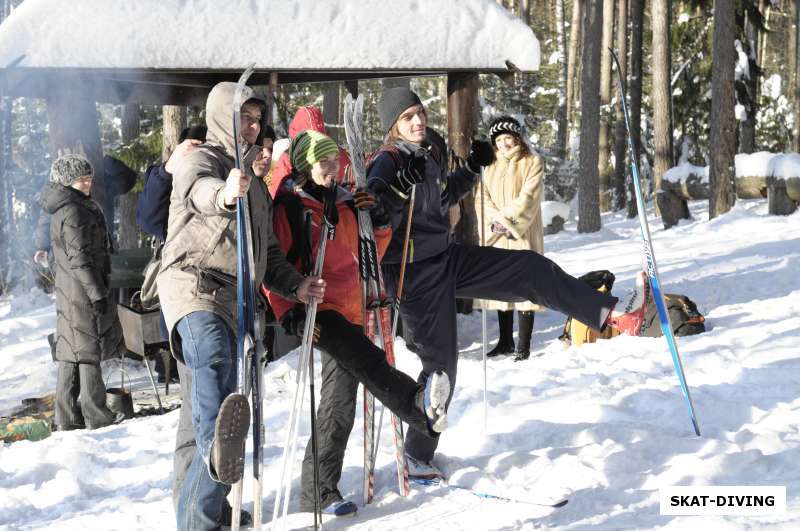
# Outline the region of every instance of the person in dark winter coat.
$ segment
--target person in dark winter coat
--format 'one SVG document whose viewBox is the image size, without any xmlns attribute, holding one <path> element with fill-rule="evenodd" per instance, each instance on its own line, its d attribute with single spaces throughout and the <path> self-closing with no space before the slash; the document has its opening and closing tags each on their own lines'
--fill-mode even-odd
<svg viewBox="0 0 800 531">
<path fill-rule="evenodd" d="M 292 143 L 290 151 L 294 192 L 289 192 L 279 182 L 274 221 L 275 233 L 286 256 L 297 256 L 296 267 L 301 271 L 311 266 L 319 245 L 323 214 L 336 226 L 334 239 L 327 242 L 322 276 L 327 282 L 325 297 L 318 305 L 316 322 L 319 338 L 315 343 L 322 352 L 322 382 L 317 418 L 320 505 L 325 513 L 341 516 L 356 512 L 356 503 L 344 500 L 338 488 L 347 442 L 354 423 L 358 384 L 363 383 L 383 404 L 416 429 L 433 435 L 442 430 L 447 420 L 436 412 L 449 395 L 449 383 L 445 375 L 434 375 L 423 385 L 388 364 L 385 353 L 364 335 L 358 259 L 359 229 L 357 209 L 371 210 L 378 254 L 382 256 L 391 235 L 386 216 L 378 209 L 373 209 L 375 198 L 365 190 L 351 193 L 336 183 L 339 163 L 338 147 L 331 138 L 309 129 L 298 134 Z M 270 292 L 269 300 L 277 318 L 293 333 L 302 336 L 305 316 L 305 308 Z M 302 469 L 300 507 L 302 511 L 314 511 L 314 482 L 312 449 L 308 443 Z M 305 214 L 310 214 L 311 242 L 306 241 L 303 227 Z M 426 415 L 426 402 L 432 408 Z"/>
<path fill-rule="evenodd" d="M 95 429 L 122 420 L 121 415 L 117 416 L 105 406 L 105 390 L 100 367 L 101 361 L 121 354 L 124 348 L 122 332 L 115 305 L 110 299 L 110 240 L 100 206 L 90 196 L 94 168 L 84 156 L 70 154 L 58 158 L 52 165 L 49 183 L 43 189 L 40 196 L 44 211 L 51 215 L 50 228 L 53 255 L 56 271 L 57 342 L 55 352 L 59 364 L 56 394 L 55 421 L 57 429 L 67 430 L 85 427 Z"/>
<path fill-rule="evenodd" d="M 616 297 L 596 291 L 583 282 L 565 273 L 557 264 L 532 251 L 512 250 L 456 244 L 450 241 L 449 209 L 474 188 L 482 168 L 493 162 L 493 150 L 488 141 L 474 140 L 465 166 L 447 174 L 444 158 L 433 156 L 426 140 L 427 114 L 419 98 L 414 92 L 402 87 L 384 90 L 378 105 L 379 118 L 387 136 L 385 144 L 368 169 L 368 188 L 389 213 L 393 236 L 383 261 L 384 278 L 390 293 L 394 293 L 398 283 L 410 195 L 415 195 L 403 296 L 400 305 L 400 312 L 418 347 L 423 368 L 419 378 L 423 382 L 433 371 L 444 371 L 455 385 L 458 354 L 456 322 L 456 298 L 477 298 L 516 302 L 528 300 L 572 316 L 596 329 L 612 324 L 632 334 L 639 334 L 649 293 L 639 277 L 639 287 L 620 305 Z M 441 475 L 432 462 L 438 440 L 410 426 L 406 441 L 410 475 L 424 477 Z"/>
</svg>

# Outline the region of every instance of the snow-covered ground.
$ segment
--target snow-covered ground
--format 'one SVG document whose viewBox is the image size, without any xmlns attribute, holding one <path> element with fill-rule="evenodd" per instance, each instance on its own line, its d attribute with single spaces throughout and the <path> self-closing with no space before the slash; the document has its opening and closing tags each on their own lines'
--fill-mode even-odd
<svg viewBox="0 0 800 531">
<path fill-rule="evenodd" d="M 431 529 L 529 529 L 539 527 L 566 529 L 746 529 L 753 528 L 800 529 L 800 282 L 800 212 L 788 217 L 768 216 L 766 200 L 739 201 L 731 213 L 709 222 L 704 201 L 691 204 L 694 219 L 667 231 L 653 224 L 654 245 L 666 291 L 689 295 L 707 317 L 707 333 L 679 340 L 683 361 L 704 436 L 694 436 L 664 339 L 621 337 L 577 348 L 564 348 L 557 340 L 564 318 L 552 311 L 536 316 L 533 359 L 517 364 L 509 358 L 489 361 L 489 433 L 483 433 L 483 381 L 480 342 L 480 313 L 459 317 L 461 352 L 458 384 L 450 415 L 450 428 L 442 437 L 436 462 L 455 483 L 522 500 L 568 492 L 571 502 L 560 510 L 479 498 L 469 492 L 417 486 L 406 500 L 398 496 L 389 429 L 384 427 L 379 455 L 374 505 L 360 508 L 358 517 L 328 523 L 327 528 L 402 529 L 422 524 Z M 56 433 L 42 442 L 20 442 L 0 447 L 0 528 L 68 529 L 170 529 L 174 524 L 170 490 L 173 440 L 178 414 L 174 412 L 161 416 L 141 418 L 93 432 Z M 17 294 L 0 300 L 0 410 L 54 388 L 55 372 L 45 338 L 55 322 L 51 299 L 41 294 Z M 601 232 L 580 236 L 571 222 L 565 232 L 545 238 L 546 253 L 575 275 L 596 269 L 609 269 L 617 275 L 616 293 L 629 289 L 640 262 L 641 245 L 636 222 L 617 215 L 605 215 Z M 761 517 L 659 516 L 659 488 L 677 485 L 786 485 L 788 510 L 784 516 Z M 266 373 L 266 485 L 271 489 L 277 479 L 297 361 L 296 352 L 271 365 Z M 361 501 L 361 429 L 353 431 L 340 488 L 346 496 Z M 399 368 L 416 375 L 420 362 L 399 344 Z M 264 500 L 265 518 L 270 518 L 275 493 L 269 492 Z M 310 526 L 310 513 L 293 517 L 293 526 Z M 490 340 L 497 338 L 495 315 L 489 315 Z M 245 508 L 252 509 L 251 489 L 245 485 Z M 310 432 L 307 424 L 300 428 L 303 446 Z M 296 465 L 294 493 L 300 480 Z"/>
</svg>

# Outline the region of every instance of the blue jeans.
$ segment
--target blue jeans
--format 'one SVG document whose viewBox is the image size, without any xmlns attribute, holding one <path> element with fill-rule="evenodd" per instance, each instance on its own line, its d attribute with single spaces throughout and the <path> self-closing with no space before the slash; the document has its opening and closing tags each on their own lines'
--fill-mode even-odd
<svg viewBox="0 0 800 531">
<path fill-rule="evenodd" d="M 216 476 L 210 469 L 210 451 L 214 438 L 216 418 L 222 401 L 236 388 L 236 357 L 237 349 L 235 335 L 223 319 L 212 312 L 201 311 L 189 314 L 178 322 L 177 329 L 181 342 L 184 360 L 191 373 L 193 382 L 191 395 L 192 409 L 192 423 L 197 444 L 197 449 L 180 491 L 177 512 L 177 526 L 179 530 L 202 530 L 219 528 L 223 501 L 230 488 L 214 480 Z"/>
</svg>

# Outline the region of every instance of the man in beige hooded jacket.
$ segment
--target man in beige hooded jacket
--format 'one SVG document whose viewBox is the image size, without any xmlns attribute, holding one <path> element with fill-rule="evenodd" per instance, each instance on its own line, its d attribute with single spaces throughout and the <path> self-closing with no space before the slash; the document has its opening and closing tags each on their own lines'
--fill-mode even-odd
<svg viewBox="0 0 800 531">
<path fill-rule="evenodd" d="M 198 448 L 181 488 L 176 515 L 178 529 L 215 529 L 219 527 L 223 501 L 230 485 L 242 477 L 244 445 L 249 423 L 249 410 L 245 399 L 235 393 L 237 344 L 235 335 L 237 314 L 236 279 L 236 200 L 246 196 L 250 206 L 255 279 L 261 279 L 276 293 L 303 302 L 324 295 L 324 281 L 302 277 L 286 260 L 272 233 L 272 203 L 262 181 L 253 177 L 250 167 L 258 151 L 264 103 L 246 86 L 243 94 L 241 143 L 245 154 L 241 171 L 235 168 L 235 144 L 233 136 L 233 99 L 236 83 L 222 82 L 212 89 L 206 102 L 207 141 L 182 157 L 173 175 L 167 238 L 163 249 L 161 269 L 157 279 L 159 296 L 167 325 L 173 354 L 187 365 L 192 377 L 192 421 Z"/>
</svg>

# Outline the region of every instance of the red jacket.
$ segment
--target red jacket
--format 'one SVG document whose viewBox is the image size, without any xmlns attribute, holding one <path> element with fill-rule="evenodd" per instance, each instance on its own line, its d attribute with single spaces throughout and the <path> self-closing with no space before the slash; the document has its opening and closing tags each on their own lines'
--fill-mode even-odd
<svg viewBox="0 0 800 531">
<path fill-rule="evenodd" d="M 322 277 L 327 283 L 324 300 L 318 306 L 318 310 L 334 310 L 340 313 L 349 321 L 355 324 L 362 324 L 362 300 L 358 264 L 358 220 L 353 208 L 351 192 L 339 187 L 337 198 L 337 207 L 339 219 L 335 232 L 335 238 L 327 242 Z M 300 196 L 304 212 L 311 212 L 312 219 L 311 238 L 311 262 L 314 262 L 319 244 L 321 219 L 323 204 L 302 190 L 296 193 Z M 278 202 L 274 211 L 274 233 L 284 254 L 288 253 L 292 245 L 292 233 L 285 206 Z M 296 304 L 272 292 L 267 292 L 269 302 L 278 320 L 282 321 L 284 314 Z M 378 250 L 378 257 L 382 257 L 391 238 L 391 228 L 375 228 L 375 237 Z M 294 266 L 301 271 L 301 262 L 299 258 Z"/>
<path fill-rule="evenodd" d="M 327 134 L 321 110 L 314 106 L 305 106 L 298 109 L 289 126 L 289 135 L 291 139 L 304 130 L 311 129 L 321 133 Z M 277 193 L 286 177 L 291 173 L 292 169 L 288 149 L 280 157 L 272 171 L 272 176 L 269 189 L 271 195 L 274 199 Z M 351 172 L 347 169 L 351 163 L 346 151 L 340 147 L 339 151 L 340 161 L 337 182 L 348 190 L 353 191 Z"/>
</svg>

